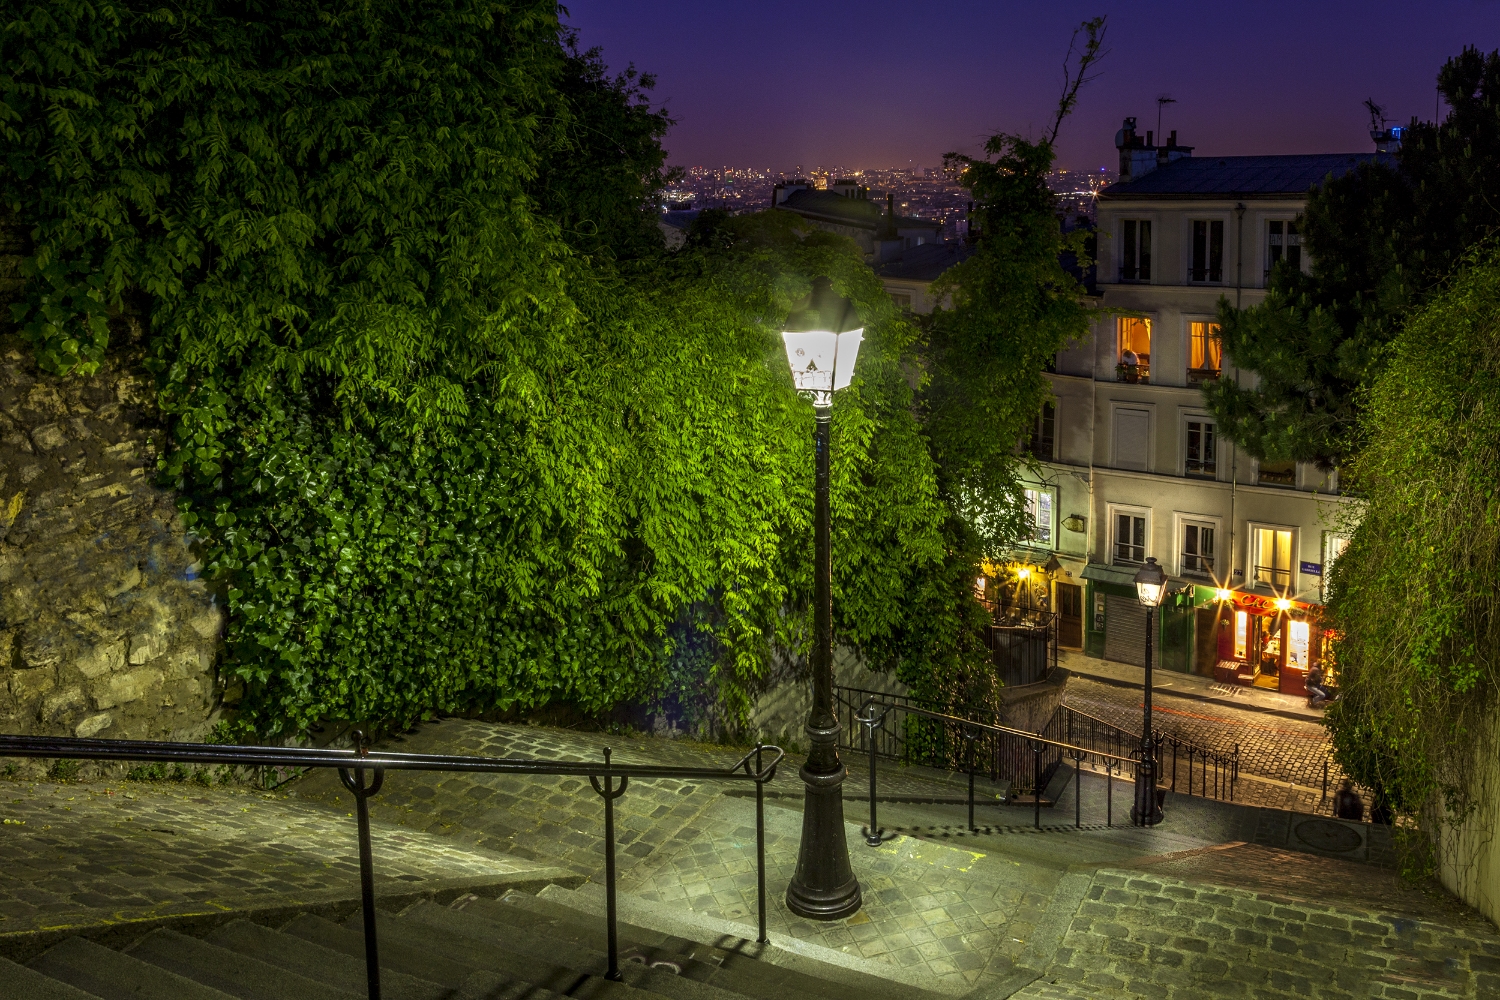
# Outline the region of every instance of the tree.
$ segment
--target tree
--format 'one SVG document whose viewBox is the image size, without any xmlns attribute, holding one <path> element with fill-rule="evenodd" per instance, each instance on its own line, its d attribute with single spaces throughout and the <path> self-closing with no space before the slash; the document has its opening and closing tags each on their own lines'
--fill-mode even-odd
<svg viewBox="0 0 1500 1000">
<path fill-rule="evenodd" d="M 1219 323 L 1226 353 L 1235 366 L 1257 374 L 1259 384 L 1251 390 L 1225 378 L 1204 386 L 1205 398 L 1225 433 L 1259 459 L 1312 461 L 1327 469 L 1346 463 L 1361 445 L 1359 416 L 1363 390 L 1388 363 L 1388 346 L 1407 315 L 1426 300 L 1469 248 L 1500 227 L 1500 205 L 1492 195 L 1500 181 L 1500 50 L 1486 55 L 1471 47 L 1444 64 L 1437 81 L 1450 109 L 1442 123 L 1411 121 L 1394 162 L 1372 161 L 1311 191 L 1301 229 L 1312 267 L 1306 275 L 1282 262 L 1273 272 L 1265 302 L 1240 311 L 1221 301 Z"/>
<path fill-rule="evenodd" d="M 1365 447 L 1353 461 L 1365 496 L 1350 518 L 1356 522 L 1349 547 L 1333 566 L 1328 614 L 1339 637 L 1335 647 L 1341 698 L 1329 709 L 1328 720 L 1337 759 L 1354 780 L 1385 795 L 1394 808 L 1424 823 L 1434 818 L 1428 808 L 1445 799 L 1454 815 L 1463 816 L 1480 790 L 1473 780 L 1478 759 L 1493 752 L 1491 717 L 1500 678 L 1500 416 L 1500 257 L 1492 246 L 1477 252 L 1404 323 L 1389 346 L 1390 360 L 1371 385 L 1359 418 Z"/>
</svg>

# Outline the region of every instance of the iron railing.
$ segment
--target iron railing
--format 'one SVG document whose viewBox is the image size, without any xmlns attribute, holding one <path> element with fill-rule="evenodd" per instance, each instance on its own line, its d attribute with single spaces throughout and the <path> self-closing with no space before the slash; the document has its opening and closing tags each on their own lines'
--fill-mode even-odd
<svg viewBox="0 0 1500 1000">
<path fill-rule="evenodd" d="M 1165 731 L 1155 730 L 1154 739 L 1157 773 L 1163 778 L 1170 778 L 1169 788 L 1174 792 L 1233 801 L 1239 776 L 1240 750 L 1237 742 L 1229 752 L 1208 748 Z M 1042 733 L 1071 744 L 1085 745 L 1092 749 L 1102 747 L 1121 754 L 1123 747 L 1139 746 L 1140 735 L 1065 705 L 1060 705 Z M 1179 789 L 1179 777 L 1184 784 Z"/>
<path fill-rule="evenodd" d="M 148 761 L 250 767 L 337 769 L 342 783 L 356 799 L 368 996 L 373 1000 L 381 997 L 368 800 L 381 790 L 386 770 L 473 772 L 541 776 L 586 776 L 604 804 L 604 843 L 606 868 L 607 980 L 622 981 L 618 961 L 614 819 L 614 801 L 625 792 L 631 778 L 736 781 L 753 781 L 756 788 L 756 805 L 759 942 L 767 942 L 764 834 L 764 784 L 773 779 L 785 752 L 776 746 L 758 745 L 729 768 L 612 764 L 610 748 L 603 749 L 603 763 L 371 751 L 358 730 L 354 732 L 356 748 L 342 749 L 220 745 L 121 740 L 0 735 L 0 757 L 120 761 Z"/>
<path fill-rule="evenodd" d="M 1065 755 L 1073 760 L 1075 769 L 1075 827 L 1081 827 L 1081 778 L 1084 762 L 1106 774 L 1107 824 L 1112 825 L 1113 786 L 1117 774 L 1139 763 L 1140 753 L 1114 753 L 1073 745 L 1003 725 L 980 722 L 917 707 L 909 699 L 859 691 L 866 696 L 858 714 L 850 714 L 849 733 L 856 726 L 862 727 L 860 746 L 849 744 L 850 751 L 867 753 L 869 762 L 868 797 L 871 821 L 863 832 L 868 845 L 877 846 L 884 840 L 877 813 L 877 757 L 892 757 L 891 747 L 902 746 L 906 754 L 896 759 L 968 772 L 968 829 L 975 832 L 975 777 L 983 764 L 992 781 L 1003 778 L 1022 788 L 1029 754 L 1030 770 L 1030 793 L 1036 829 L 1040 829 L 1041 793 Z M 937 758 L 912 759 L 912 752 L 928 751 L 939 746 Z M 893 712 L 906 717 L 887 729 L 885 721 Z M 943 745 L 949 737 L 962 741 L 958 746 Z M 957 767 L 949 751 L 958 750 Z M 839 689 L 847 694 L 853 689 Z"/>
</svg>

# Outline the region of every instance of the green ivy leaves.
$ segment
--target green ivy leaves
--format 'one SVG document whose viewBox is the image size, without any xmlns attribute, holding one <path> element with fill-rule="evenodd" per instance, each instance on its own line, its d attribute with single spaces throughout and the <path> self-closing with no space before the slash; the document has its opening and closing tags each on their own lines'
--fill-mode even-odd
<svg viewBox="0 0 1500 1000">
<path fill-rule="evenodd" d="M 97 371 L 109 343 L 105 281 L 102 275 L 82 265 L 49 264 L 40 268 L 28 260 L 30 266 L 25 300 L 11 305 L 11 314 L 22 336 L 32 346 L 39 368 L 56 375 L 90 375 Z"/>
</svg>

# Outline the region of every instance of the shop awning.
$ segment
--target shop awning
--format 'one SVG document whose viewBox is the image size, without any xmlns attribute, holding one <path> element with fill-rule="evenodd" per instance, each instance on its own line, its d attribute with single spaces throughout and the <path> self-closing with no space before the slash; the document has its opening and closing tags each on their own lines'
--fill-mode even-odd
<svg viewBox="0 0 1500 1000">
<path fill-rule="evenodd" d="M 1081 574 L 1084 579 L 1099 582 L 1127 586 L 1133 586 L 1136 569 L 1127 567 L 1117 567 L 1091 561 L 1085 568 Z"/>
</svg>

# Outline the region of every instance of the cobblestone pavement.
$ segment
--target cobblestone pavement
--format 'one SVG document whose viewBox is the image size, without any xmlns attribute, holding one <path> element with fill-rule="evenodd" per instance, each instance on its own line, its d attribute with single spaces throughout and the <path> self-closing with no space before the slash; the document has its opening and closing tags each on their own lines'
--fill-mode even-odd
<svg viewBox="0 0 1500 1000">
<path fill-rule="evenodd" d="M 773 933 L 836 950 L 858 964 L 952 995 L 987 990 L 1029 998 L 1156 996 L 1176 1000 L 1210 997 L 1488 997 L 1500 960 L 1500 935 L 1443 894 L 1408 889 L 1386 870 L 1342 857 L 1390 861 L 1389 831 L 1197 797 L 1168 796 L 1166 822 L 1151 830 L 1126 826 L 1130 784 L 1083 774 L 1077 828 L 1067 791 L 1036 831 L 1031 811 L 980 797 L 975 830 L 968 830 L 964 776 L 881 764 L 881 794 L 904 800 L 879 803 L 884 842 L 869 848 L 858 829 L 867 817 L 853 775 L 846 788 L 846 834 L 866 905 L 849 920 L 817 924 L 793 916 L 782 902 L 800 838 L 799 760 L 787 759 L 767 801 L 768 922 Z M 9 795 L 0 805 L 0 930 L 249 906 L 350 890 L 357 880 L 349 798 L 330 773 L 315 773 L 277 794 L 159 785 L 0 785 Z M 602 805 L 584 780 L 392 771 L 372 805 L 378 884 L 427 888 L 493 879 L 497 872 L 570 872 L 601 881 Z M 621 893 L 732 924 L 750 939 L 756 913 L 754 793 L 749 785 L 664 780 L 634 782 L 617 804 Z M 607 744 L 619 762 L 729 766 L 740 751 L 690 743 L 451 720 L 422 727 L 391 749 L 598 760 Z"/>
<path fill-rule="evenodd" d="M 1212 749 L 1228 751 L 1239 744 L 1242 773 L 1321 790 L 1324 764 L 1328 760 L 1331 790 L 1342 776 L 1330 759 L 1327 732 L 1318 721 L 1304 722 L 1205 702 L 1158 691 L 1153 693 L 1153 728 Z M 1069 706 L 1133 733 L 1139 733 L 1143 708 L 1141 692 L 1075 676 L 1069 680 L 1064 702 Z"/>
<path fill-rule="evenodd" d="M 0 781 L 0 938 L 23 932 L 133 921 L 359 896 L 359 871 L 354 819 L 279 794 L 153 783 L 67 784 Z M 372 829 L 372 848 L 382 887 L 387 893 L 493 882 L 496 877 L 538 868 L 533 863 L 464 848 L 454 842 L 376 823 Z"/>
</svg>

